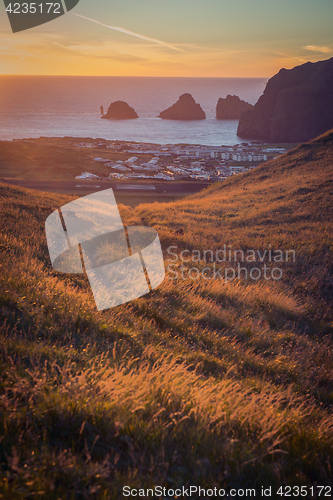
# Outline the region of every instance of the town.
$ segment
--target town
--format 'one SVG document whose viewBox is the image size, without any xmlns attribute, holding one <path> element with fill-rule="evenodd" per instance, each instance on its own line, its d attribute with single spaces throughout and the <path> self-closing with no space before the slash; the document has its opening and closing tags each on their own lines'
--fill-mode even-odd
<svg viewBox="0 0 333 500">
<path fill-rule="evenodd" d="M 98 148 L 101 152 L 101 156 L 95 157 L 94 162 L 102 165 L 101 173 L 97 175 L 90 172 L 83 172 L 74 178 L 79 180 L 116 179 L 146 179 L 163 181 L 190 180 L 208 181 L 213 182 L 226 180 L 229 176 L 249 171 L 265 161 L 275 158 L 287 150 L 283 147 L 273 147 L 257 142 L 243 143 L 232 146 L 223 146 L 219 147 L 198 145 L 156 145 L 145 143 L 127 143 L 116 141 L 79 142 L 72 145 L 78 148 Z M 120 153 L 123 159 L 114 159 L 115 155 Z"/>
</svg>

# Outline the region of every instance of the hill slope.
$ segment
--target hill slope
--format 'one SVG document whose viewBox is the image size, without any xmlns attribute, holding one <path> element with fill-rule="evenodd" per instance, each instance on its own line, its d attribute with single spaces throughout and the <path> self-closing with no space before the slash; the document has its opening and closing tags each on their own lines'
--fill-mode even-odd
<svg viewBox="0 0 333 500">
<path fill-rule="evenodd" d="M 133 302 L 102 312 L 96 312 L 85 276 L 61 275 L 50 268 L 43 226 L 47 215 L 72 198 L 1 185 L 2 214 L 1 255 L 0 452 L 2 498 L 13 499 L 39 494 L 43 498 L 121 498 L 123 484 L 135 487 L 198 485 L 203 487 L 248 488 L 273 487 L 272 499 L 280 485 L 330 485 L 333 464 L 332 399 L 333 382 L 332 333 L 332 205 L 333 131 L 249 173 L 240 175 L 177 203 L 142 205 L 134 209 L 120 207 L 124 224 L 146 223 L 158 229 L 166 260 L 167 277 L 161 288 Z M 251 270 L 265 265 L 282 269 L 281 279 L 258 278 Z M 235 274 L 239 263 L 243 269 L 239 280 Z M 220 271 L 214 280 L 214 263 Z M 231 259 L 222 261 L 231 249 Z M 280 262 L 269 257 L 280 255 Z"/>
</svg>

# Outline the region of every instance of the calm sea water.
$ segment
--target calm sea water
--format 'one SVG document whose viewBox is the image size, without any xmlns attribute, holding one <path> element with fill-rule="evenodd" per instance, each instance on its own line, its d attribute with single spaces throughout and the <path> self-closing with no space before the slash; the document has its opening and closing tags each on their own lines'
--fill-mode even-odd
<svg viewBox="0 0 333 500">
<path fill-rule="evenodd" d="M 182 143 L 212 145 L 235 144 L 243 141 L 236 136 L 237 120 L 220 121 L 215 119 L 215 111 L 218 98 L 228 94 L 236 95 L 254 105 L 265 88 L 266 79 L 201 78 L 108 77 L 0 76 L 0 139 L 6 140 L 41 137 L 61 137 L 66 136 L 100 138 L 111 140 L 117 140 L 171 144 Z M 174 103 L 185 92 L 191 93 L 206 113 L 207 117 L 206 121 L 196 121 L 184 122 L 164 120 L 157 118 L 160 112 Z M 119 121 L 101 120 L 100 105 L 106 110 L 112 101 L 122 100 L 134 107 L 140 119 Z"/>
</svg>

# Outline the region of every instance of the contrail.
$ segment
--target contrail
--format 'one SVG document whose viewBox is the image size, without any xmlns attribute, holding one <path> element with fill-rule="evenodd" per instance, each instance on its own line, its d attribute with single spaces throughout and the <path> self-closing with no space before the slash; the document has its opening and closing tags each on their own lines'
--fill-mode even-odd
<svg viewBox="0 0 333 500">
<path fill-rule="evenodd" d="M 185 51 L 175 46 L 156 39 L 145 36 L 125 29 L 121 27 L 109 26 L 104 24 L 100 22 L 84 16 L 74 13 L 71 12 L 70 14 L 74 15 L 81 18 L 85 19 L 98 24 L 104 27 L 125 33 L 132 36 L 158 44 L 169 48 L 176 51 L 185 52 Z"/>
</svg>

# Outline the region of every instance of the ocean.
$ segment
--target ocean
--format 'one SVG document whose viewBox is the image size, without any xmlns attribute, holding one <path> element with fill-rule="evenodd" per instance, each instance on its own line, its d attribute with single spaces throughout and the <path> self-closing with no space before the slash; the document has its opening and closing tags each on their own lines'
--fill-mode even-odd
<svg viewBox="0 0 333 500">
<path fill-rule="evenodd" d="M 100 138 L 111 140 L 146 142 L 158 144 L 177 144 L 181 143 L 219 146 L 236 144 L 243 141 L 236 135 L 238 120 L 215 120 L 216 105 L 219 97 L 226 97 L 227 94 L 236 95 L 254 105 L 265 88 L 266 78 L 192 78 L 136 77 L 13 76 L 0 76 L 0 140 L 6 140 L 43 137 L 62 137 L 66 136 Z M 184 122 L 164 120 L 157 118 L 160 112 L 175 103 L 182 93 L 190 93 L 207 114 L 206 120 Z M 100 106 L 103 105 L 105 113 L 112 101 L 123 100 L 133 107 L 139 115 L 139 119 L 116 121 L 101 119 Z"/>
</svg>

